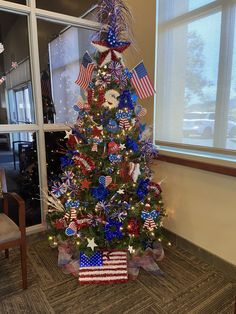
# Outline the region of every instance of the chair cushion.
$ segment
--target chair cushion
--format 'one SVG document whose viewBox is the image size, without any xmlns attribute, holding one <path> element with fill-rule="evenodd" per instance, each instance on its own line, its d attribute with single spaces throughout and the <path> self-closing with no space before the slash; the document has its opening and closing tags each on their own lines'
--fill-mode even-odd
<svg viewBox="0 0 236 314">
<path fill-rule="evenodd" d="M 20 238 L 21 237 L 21 233 L 18 226 L 6 215 L 2 213 L 0 213 L 0 244 L 5 243 L 9 241 L 15 240 Z"/>
</svg>

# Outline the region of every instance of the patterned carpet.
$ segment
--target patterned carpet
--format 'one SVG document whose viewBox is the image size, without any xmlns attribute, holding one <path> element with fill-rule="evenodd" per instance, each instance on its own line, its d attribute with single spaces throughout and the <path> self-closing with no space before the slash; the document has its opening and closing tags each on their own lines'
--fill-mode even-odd
<svg viewBox="0 0 236 314">
<path fill-rule="evenodd" d="M 112 314 L 150 314 L 154 313 L 163 314 L 181 314 L 190 313 L 213 314 L 234 314 L 234 299 L 236 292 L 231 283 L 218 271 L 187 252 L 175 247 L 165 249 L 166 257 L 159 265 L 166 274 L 162 277 L 156 277 L 142 271 L 137 281 L 125 284 L 107 285 L 85 285 L 79 286 L 76 279 L 72 276 L 63 274 L 57 267 L 57 250 L 48 247 L 47 240 L 39 240 L 30 244 L 28 250 L 28 261 L 29 287 L 24 293 L 21 289 L 21 280 L 19 256 L 18 250 L 11 251 L 9 262 L 0 255 L 0 314 L 11 313 L 40 313 L 44 314 L 53 313 L 103 314 L 107 313 Z"/>
</svg>

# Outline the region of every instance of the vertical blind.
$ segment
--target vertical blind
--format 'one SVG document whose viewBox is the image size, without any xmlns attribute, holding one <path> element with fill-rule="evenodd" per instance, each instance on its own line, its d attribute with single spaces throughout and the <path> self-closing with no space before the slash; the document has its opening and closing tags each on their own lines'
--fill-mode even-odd
<svg viewBox="0 0 236 314">
<path fill-rule="evenodd" d="M 10 71 L 6 74 L 6 89 L 10 90 L 11 89 L 16 88 L 22 85 L 26 85 L 27 82 L 31 81 L 30 62 L 29 58 L 26 58 L 26 59 L 20 62 L 19 63 L 16 69 L 14 69 Z"/>
<path fill-rule="evenodd" d="M 157 56 L 157 90 L 156 141 L 177 145 L 184 144 L 188 147 L 204 147 L 214 151 L 214 148 L 232 151 L 236 150 L 236 63 L 235 12 L 236 6 L 235 1 L 183 0 L 158 0 L 158 33 Z"/>
<path fill-rule="evenodd" d="M 73 122 L 76 120 L 76 113 L 73 109 L 73 105 L 75 105 L 79 95 L 83 91 L 75 84 L 79 71 L 80 62 L 86 50 L 93 52 L 92 47 L 90 44 L 91 38 L 93 32 L 87 29 L 72 27 L 68 27 L 63 33 L 51 42 L 49 44 L 49 53 L 51 76 L 51 80 L 52 94 L 56 112 L 56 123 Z"/>
</svg>

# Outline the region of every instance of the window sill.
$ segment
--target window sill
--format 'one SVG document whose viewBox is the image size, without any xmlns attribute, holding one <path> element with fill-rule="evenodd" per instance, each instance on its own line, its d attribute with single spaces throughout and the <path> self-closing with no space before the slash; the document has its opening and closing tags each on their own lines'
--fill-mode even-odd
<svg viewBox="0 0 236 314">
<path fill-rule="evenodd" d="M 231 176 L 236 177 L 236 157 L 231 157 L 233 158 L 227 157 L 225 159 L 221 159 L 217 156 L 215 158 L 211 156 L 203 156 L 195 154 L 196 155 L 188 154 L 183 152 L 164 149 L 159 147 L 159 155 L 157 158 L 158 160 L 170 163 L 172 163 L 184 166 L 216 173 Z"/>
</svg>

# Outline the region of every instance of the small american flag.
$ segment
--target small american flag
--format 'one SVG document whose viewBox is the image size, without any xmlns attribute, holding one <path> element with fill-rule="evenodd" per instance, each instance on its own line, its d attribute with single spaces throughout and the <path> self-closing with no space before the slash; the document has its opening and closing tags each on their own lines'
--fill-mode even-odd
<svg viewBox="0 0 236 314">
<path fill-rule="evenodd" d="M 92 76 L 93 70 L 95 66 L 91 57 L 88 52 L 86 52 L 83 57 L 82 62 L 80 69 L 80 72 L 76 81 L 74 82 L 86 90 L 88 87 Z"/>
<path fill-rule="evenodd" d="M 109 252 L 105 251 L 103 252 L 95 252 L 91 257 L 87 257 L 83 255 L 80 255 L 79 281 L 79 283 L 84 284 L 101 284 L 126 282 L 128 281 L 127 260 L 127 253 L 123 251 L 115 251 Z"/>
<path fill-rule="evenodd" d="M 144 99 L 153 95 L 154 95 L 155 91 L 152 83 L 150 79 L 143 63 L 142 61 L 140 64 L 139 64 L 131 71 L 132 75 L 131 82 L 137 93 L 140 98 L 140 99 Z"/>
</svg>

